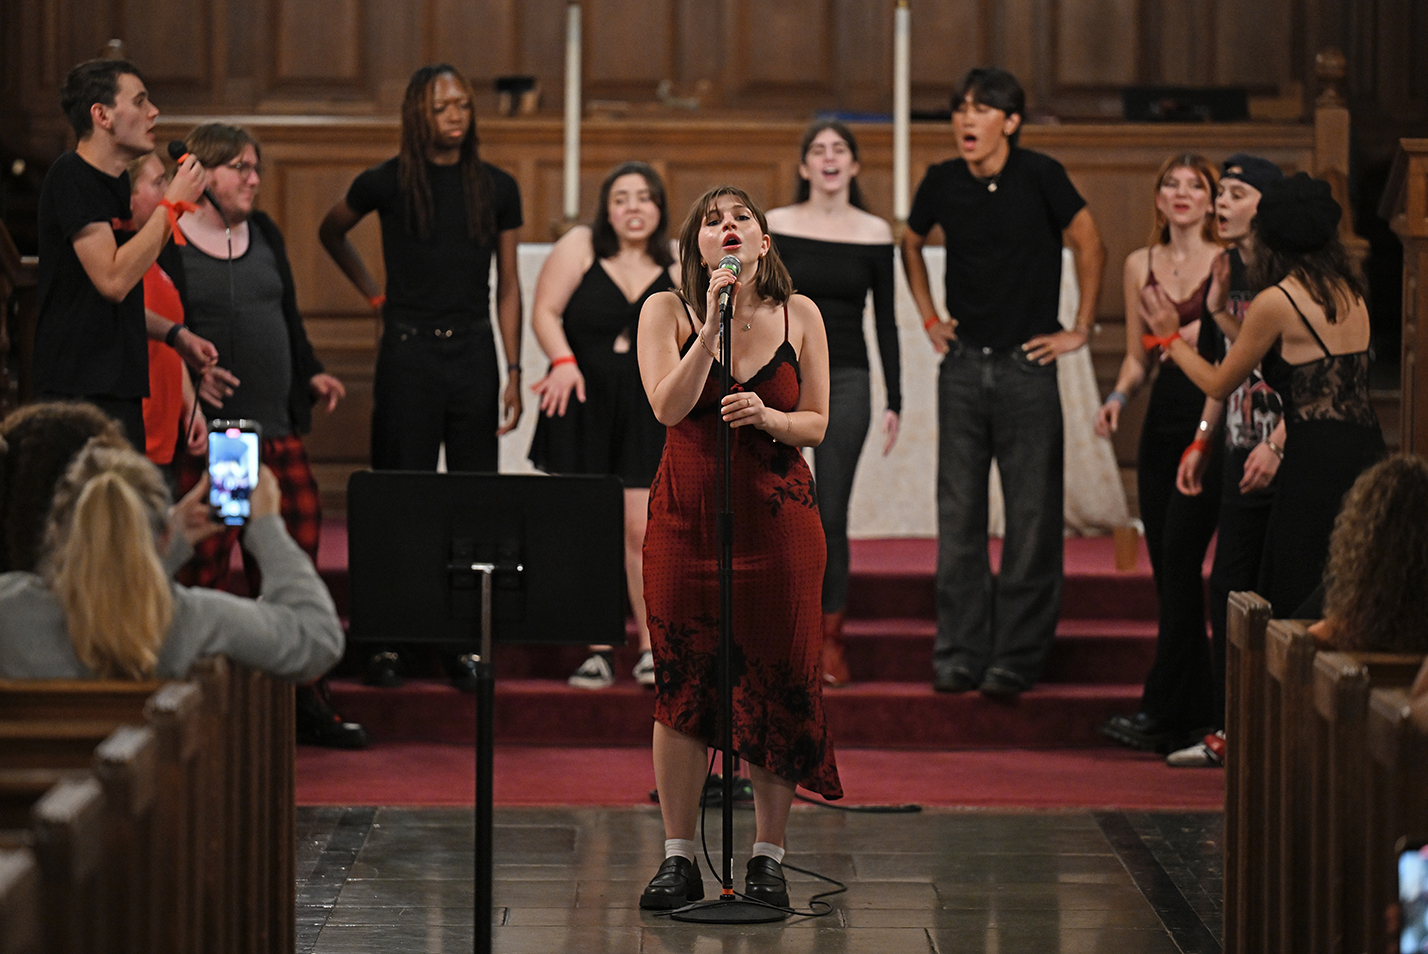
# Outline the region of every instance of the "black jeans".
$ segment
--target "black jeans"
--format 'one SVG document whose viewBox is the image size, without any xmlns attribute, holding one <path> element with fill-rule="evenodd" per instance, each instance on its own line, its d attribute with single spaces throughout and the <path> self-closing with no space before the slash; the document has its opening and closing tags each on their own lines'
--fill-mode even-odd
<svg viewBox="0 0 1428 954">
<path fill-rule="evenodd" d="M 1063 585 L 1064 467 L 1063 424 L 1055 363 L 1043 367 L 1029 361 L 1019 347 L 1001 352 L 955 342 L 941 363 L 938 382 L 939 446 L 937 486 L 939 539 L 936 585 L 938 623 L 933 662 L 936 672 L 964 671 L 977 680 L 993 667 L 1029 687 L 1040 677 L 1055 631 Z M 988 552 L 988 481 L 992 459 L 998 462 L 1005 504 L 1006 530 L 999 576 L 993 579 Z"/>
<path fill-rule="evenodd" d="M 871 409 L 869 374 L 866 368 L 831 368 L 829 414 L 824 439 L 814 450 L 819 510 L 827 546 L 827 562 L 823 579 L 822 606 L 823 613 L 833 613 L 846 609 L 849 567 L 849 546 L 847 532 L 847 515 L 856 470 L 869 428 Z"/>
<path fill-rule="evenodd" d="M 496 472 L 498 468 L 499 378 L 494 337 L 489 324 L 460 326 L 448 337 L 429 327 L 416 328 L 389 321 L 381 341 L 373 382 L 372 463 L 374 469 L 435 471 L 441 445 L 445 442 L 447 469 L 452 472 Z"/>
</svg>

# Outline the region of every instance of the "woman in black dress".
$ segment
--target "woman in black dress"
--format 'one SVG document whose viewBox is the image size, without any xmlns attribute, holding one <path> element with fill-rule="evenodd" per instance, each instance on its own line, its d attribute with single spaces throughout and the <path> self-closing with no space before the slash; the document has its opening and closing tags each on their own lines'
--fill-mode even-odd
<svg viewBox="0 0 1428 954">
<path fill-rule="evenodd" d="M 803 135 L 796 204 L 769 211 L 769 228 L 798 292 L 812 299 L 822 315 L 829 343 L 830 377 L 829 421 L 824 440 L 814 451 L 820 510 L 828 552 L 822 590 L 823 630 L 822 671 L 826 685 L 839 686 L 851 681 L 842 636 L 847 596 L 849 565 L 847 514 L 856 469 L 872 417 L 868 354 L 863 324 L 867 295 L 872 292 L 875 330 L 887 397 L 882 419 L 883 455 L 889 454 L 897 438 L 901 405 L 899 345 L 894 310 L 893 238 L 887 222 L 865 210 L 858 182 L 858 145 L 850 129 L 838 120 L 821 120 L 811 125 Z"/>
<path fill-rule="evenodd" d="M 642 555 L 650 486 L 664 446 L 664 429 L 655 418 L 640 380 L 636 351 L 640 310 L 649 295 L 674 287 L 664 188 L 656 171 L 645 163 L 627 162 L 613 169 L 603 181 L 593 226 L 575 226 L 555 244 L 538 277 L 532 313 L 532 330 L 551 363 L 549 373 L 531 387 L 539 399 L 540 413 L 529 455 L 535 467 L 553 474 L 617 474 L 625 484 L 625 564 L 628 592 L 642 653 L 632 673 L 641 684 L 653 686 L 654 674 L 642 581 Z M 614 682 L 609 646 L 598 646 L 568 681 L 579 688 L 605 688 Z"/>
</svg>

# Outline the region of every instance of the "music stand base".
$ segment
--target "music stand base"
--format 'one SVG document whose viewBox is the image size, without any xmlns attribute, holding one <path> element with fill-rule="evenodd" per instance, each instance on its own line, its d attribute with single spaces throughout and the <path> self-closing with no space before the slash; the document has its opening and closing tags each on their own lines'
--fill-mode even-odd
<svg viewBox="0 0 1428 954">
<path fill-rule="evenodd" d="M 673 912 L 669 915 L 672 919 L 686 922 L 716 924 L 743 924 L 766 923 L 785 920 L 789 915 L 785 910 L 737 898 L 727 899 L 722 897 L 692 904 Z"/>
</svg>

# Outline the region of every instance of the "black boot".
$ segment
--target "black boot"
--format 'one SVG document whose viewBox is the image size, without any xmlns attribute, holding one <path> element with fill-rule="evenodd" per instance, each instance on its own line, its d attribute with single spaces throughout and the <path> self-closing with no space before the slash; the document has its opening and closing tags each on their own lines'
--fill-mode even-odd
<svg viewBox="0 0 1428 954">
<path fill-rule="evenodd" d="M 364 727 L 357 723 L 347 722 L 332 708 L 328 694 L 327 683 L 325 679 L 311 685 L 297 687 L 295 692 L 296 712 L 296 739 L 301 744 L 348 749 L 364 749 L 368 744 L 368 736 Z"/>
</svg>

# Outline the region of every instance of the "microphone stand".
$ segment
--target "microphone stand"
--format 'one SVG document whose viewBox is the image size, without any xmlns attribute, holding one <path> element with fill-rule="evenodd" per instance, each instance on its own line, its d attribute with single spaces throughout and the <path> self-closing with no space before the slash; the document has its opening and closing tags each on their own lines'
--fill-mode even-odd
<svg viewBox="0 0 1428 954">
<path fill-rule="evenodd" d="M 733 885 L 733 804 L 734 798 L 733 693 L 732 676 L 733 552 L 734 518 L 732 510 L 732 426 L 722 420 L 722 404 L 719 410 L 719 458 L 721 462 L 722 502 L 719 517 L 719 553 L 718 568 L 720 607 L 719 694 L 720 699 L 719 744 L 722 754 L 722 787 L 723 867 L 720 896 L 716 899 L 695 902 L 671 913 L 671 918 L 685 922 L 735 924 L 764 923 L 784 920 L 789 915 L 781 909 L 736 897 Z M 731 353 L 733 298 L 732 293 L 720 310 L 720 396 L 732 393 Z"/>
</svg>

